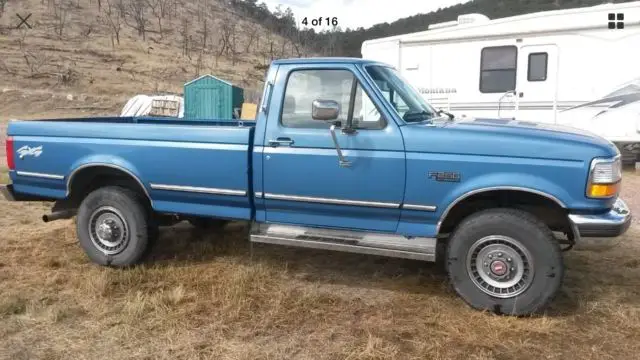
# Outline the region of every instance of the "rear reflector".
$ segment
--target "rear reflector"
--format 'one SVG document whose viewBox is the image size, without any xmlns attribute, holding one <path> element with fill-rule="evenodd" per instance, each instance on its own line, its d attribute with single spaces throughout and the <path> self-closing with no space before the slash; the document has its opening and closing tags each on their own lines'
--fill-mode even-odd
<svg viewBox="0 0 640 360">
<path fill-rule="evenodd" d="M 7 137 L 6 142 L 6 155 L 7 163 L 9 170 L 15 170 L 14 151 L 13 146 L 14 142 L 13 137 Z"/>
</svg>

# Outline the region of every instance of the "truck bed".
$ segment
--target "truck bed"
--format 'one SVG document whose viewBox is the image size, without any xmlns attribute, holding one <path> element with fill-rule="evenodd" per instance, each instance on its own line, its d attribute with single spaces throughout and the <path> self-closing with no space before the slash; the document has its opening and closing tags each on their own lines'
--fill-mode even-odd
<svg viewBox="0 0 640 360">
<path fill-rule="evenodd" d="M 254 128 L 253 123 L 230 120 L 187 120 L 156 117 L 94 117 L 90 118 L 52 119 L 33 121 L 11 121 L 8 127 L 8 136 L 13 137 L 14 147 L 17 151 L 15 170 L 10 173 L 16 191 L 57 199 L 66 198 L 73 187 L 73 183 L 89 171 L 98 167 L 107 167 L 133 176 L 142 186 L 151 199 L 153 208 L 157 211 L 245 219 L 251 217 L 251 185 L 249 178 L 251 144 Z"/>
<path fill-rule="evenodd" d="M 252 123 L 251 121 L 231 119 L 190 119 L 188 120 L 184 118 L 155 116 L 137 116 L 130 117 L 108 116 L 99 116 L 95 117 L 84 117 L 62 118 L 40 119 L 36 121 L 49 122 L 74 122 L 93 123 L 97 122 L 102 123 L 136 123 L 147 124 L 164 123 L 176 125 L 187 125 L 210 126 L 239 126 L 243 123 Z"/>
</svg>

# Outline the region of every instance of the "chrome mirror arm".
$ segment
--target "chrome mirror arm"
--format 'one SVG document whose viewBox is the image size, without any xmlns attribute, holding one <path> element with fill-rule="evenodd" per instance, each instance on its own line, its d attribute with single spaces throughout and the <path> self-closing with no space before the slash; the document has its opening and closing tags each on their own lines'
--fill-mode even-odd
<svg viewBox="0 0 640 360">
<path fill-rule="evenodd" d="M 349 167 L 351 166 L 351 162 L 345 158 L 339 145 L 335 130 L 336 126 L 334 123 L 330 128 L 330 132 L 337 152 L 340 167 Z"/>
</svg>

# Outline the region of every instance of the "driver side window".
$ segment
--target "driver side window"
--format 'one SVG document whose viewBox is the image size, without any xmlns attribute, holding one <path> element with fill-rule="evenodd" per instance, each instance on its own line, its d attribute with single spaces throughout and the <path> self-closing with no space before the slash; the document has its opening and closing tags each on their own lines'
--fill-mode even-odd
<svg viewBox="0 0 640 360">
<path fill-rule="evenodd" d="M 292 72 L 287 80 L 281 114 L 281 124 L 286 127 L 301 128 L 328 128 L 330 124 L 324 121 L 313 120 L 311 116 L 313 100 L 332 100 L 338 102 L 340 110 L 337 120 L 345 126 L 348 118 L 353 81 L 357 81 L 351 72 L 347 70 L 313 69 L 315 70 L 297 70 Z M 352 124 L 355 129 L 383 129 L 386 125 L 386 121 L 377 107 L 358 82 L 356 86 Z"/>
</svg>

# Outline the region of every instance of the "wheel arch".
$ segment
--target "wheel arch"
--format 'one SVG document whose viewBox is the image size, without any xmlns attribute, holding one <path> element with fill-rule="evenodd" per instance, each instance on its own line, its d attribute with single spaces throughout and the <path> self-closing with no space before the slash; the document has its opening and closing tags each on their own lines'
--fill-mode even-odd
<svg viewBox="0 0 640 360">
<path fill-rule="evenodd" d="M 104 162 L 89 162 L 75 167 L 70 173 L 66 182 L 66 198 L 69 199 L 89 185 L 84 183 L 102 175 L 107 177 L 124 179 L 128 180 L 127 184 L 129 188 L 136 191 L 145 196 L 151 205 L 152 199 L 147 189 L 136 173 L 124 166 L 116 164 Z"/>
<path fill-rule="evenodd" d="M 456 215 L 456 210 L 472 201 L 481 199 L 495 199 L 497 202 L 501 198 L 508 195 L 515 196 L 527 203 L 533 202 L 553 207 L 556 211 L 564 213 L 562 221 L 567 220 L 563 225 L 568 226 L 567 231 L 573 233 L 575 232 L 570 223 L 566 214 L 568 210 L 566 203 L 554 195 L 547 192 L 527 187 L 517 186 L 489 186 L 469 191 L 460 195 L 445 208 L 438 220 L 436 227 L 436 234 L 440 234 L 455 225 L 452 221 L 457 222 L 467 216 L 462 215 L 458 221 L 454 221 L 451 217 Z M 503 202 L 500 206 L 504 206 Z M 470 210 L 470 213 L 475 212 Z"/>
</svg>

